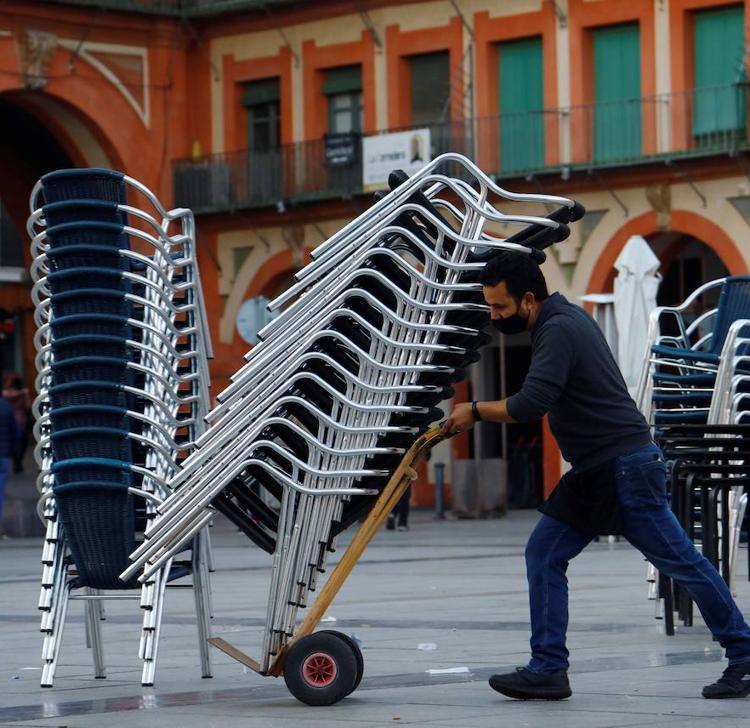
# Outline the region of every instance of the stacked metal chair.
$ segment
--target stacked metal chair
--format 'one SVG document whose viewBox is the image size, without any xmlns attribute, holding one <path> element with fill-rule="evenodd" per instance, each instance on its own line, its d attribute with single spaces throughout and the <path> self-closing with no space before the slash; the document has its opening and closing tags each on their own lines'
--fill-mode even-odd
<svg viewBox="0 0 750 728">
<path fill-rule="evenodd" d="M 736 427 L 735 438 L 743 438 L 746 444 L 750 435 L 750 319 L 738 319 L 731 324 L 722 352 L 715 390 L 708 416 L 708 425 Z M 743 524 L 747 536 L 748 525 L 745 520 L 750 482 L 746 475 L 745 479 L 728 484 L 729 489 L 718 492 L 719 504 L 711 511 L 721 519 L 714 531 L 719 548 L 715 549 L 716 561 L 729 585 L 733 584 Z M 750 548 L 748 554 L 748 577 L 750 580 Z M 733 459 L 731 464 L 735 466 L 741 463 Z"/>
<path fill-rule="evenodd" d="M 273 556 L 266 626 L 259 670 L 264 675 L 292 635 L 298 610 L 305 607 L 337 534 L 368 512 L 412 441 L 443 413 L 436 405 L 452 395 L 451 384 L 465 377 L 465 368 L 480 357 L 476 350 L 490 339 L 484 329 L 490 323 L 476 276 L 487 259 L 501 249 L 517 250 L 544 261 L 543 248 L 568 236 L 567 223 L 583 215 L 581 206 L 565 198 L 505 192 L 463 156 L 447 153 L 410 178 L 399 172 L 391 176 L 392 191 L 313 252 L 313 262 L 297 274 L 297 283 L 269 305 L 273 310 L 287 306 L 260 334 L 260 343 L 254 347 L 208 417 L 211 427 L 198 441 L 198 447 L 168 484 L 175 493 L 157 508 L 160 516 L 148 529 L 146 542 L 133 553 L 134 563 L 122 576 L 147 578 L 208 522 L 214 509 L 223 512 L 255 543 Z M 519 203 L 542 203 L 561 206 L 547 217 L 501 213 L 495 206 L 498 198 Z M 497 222 L 523 227 L 509 239 L 491 234 L 488 229 Z M 440 172 L 449 163 L 462 172 L 458 178 Z M 295 692 L 304 701 L 319 699 Z"/>
<path fill-rule="evenodd" d="M 731 586 L 736 567 L 741 530 L 746 510 L 750 452 L 744 444 L 750 434 L 750 322 L 750 276 L 735 276 L 710 282 L 699 288 L 680 306 L 658 308 L 652 313 L 649 330 L 650 349 L 639 384 L 639 406 L 654 427 L 655 439 L 663 448 L 670 465 L 672 507 L 687 532 Z M 686 593 L 650 566 L 648 572 L 649 598 L 659 598 L 657 616 L 665 618 L 667 634 L 674 634 L 673 606 L 685 625 L 692 625 L 692 602 Z M 688 324 L 684 317 L 692 302 L 713 289 L 720 289 L 717 305 Z M 678 333 L 663 334 L 665 318 Z M 710 326 L 710 332 L 700 336 L 698 332 Z"/>
<path fill-rule="evenodd" d="M 82 598 L 85 604 L 87 645 L 92 647 L 96 678 L 106 677 L 101 636 L 102 599 L 137 599 L 144 610 L 139 655 L 143 662 L 142 684 L 153 685 L 166 582 L 192 574 L 203 676 L 212 674 L 208 653 L 209 619 L 208 546 L 206 530 L 197 532 L 178 555 L 165 561 L 145 582 L 118 579 L 141 535 L 155 516 L 157 506 L 171 492 L 168 483 L 205 428 L 204 418 L 209 406 L 207 360 L 212 353 L 197 265 L 193 217 L 189 209 L 166 211 L 149 189 L 123 174 L 101 169 L 70 169 L 43 176 L 32 191 L 28 228 L 32 244 L 38 378 L 35 404 L 40 518 L 46 523 L 40 608 L 44 633 L 42 687 L 53 683 L 69 601 Z"/>
<path fill-rule="evenodd" d="M 738 560 L 741 527 L 746 513 L 748 484 L 750 480 L 750 425 L 724 424 L 712 425 L 675 425 L 664 428 L 660 438 L 660 443 L 669 462 L 672 508 L 683 527 L 705 556 L 716 567 L 731 589 Z M 674 634 L 674 618 L 673 609 L 677 611 L 684 625 L 691 626 L 693 619 L 693 603 L 688 593 L 678 585 L 660 574 L 658 578 L 658 596 L 664 600 L 663 611 L 667 634 Z"/>
<path fill-rule="evenodd" d="M 750 276 L 730 276 L 707 283 L 695 290 L 683 303 L 676 307 L 658 307 L 652 314 L 649 324 L 649 351 L 638 385 L 637 401 L 642 412 L 655 426 L 690 422 L 697 424 L 706 423 L 719 369 L 722 351 L 733 322 L 750 316 Z M 694 302 L 714 293 L 719 289 L 719 297 L 716 307 L 708 309 L 690 323 L 685 315 Z"/>
</svg>

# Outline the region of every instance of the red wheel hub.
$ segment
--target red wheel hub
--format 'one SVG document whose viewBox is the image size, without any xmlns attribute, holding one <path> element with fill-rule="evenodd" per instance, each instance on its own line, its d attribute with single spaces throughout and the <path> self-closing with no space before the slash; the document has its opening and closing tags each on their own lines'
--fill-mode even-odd
<svg viewBox="0 0 750 728">
<path fill-rule="evenodd" d="M 324 688 L 330 686 L 335 680 L 337 673 L 337 665 L 333 658 L 329 655 L 323 652 L 316 652 L 309 655 L 304 661 L 302 665 L 302 672 L 304 680 L 310 685 L 317 688 Z"/>
</svg>

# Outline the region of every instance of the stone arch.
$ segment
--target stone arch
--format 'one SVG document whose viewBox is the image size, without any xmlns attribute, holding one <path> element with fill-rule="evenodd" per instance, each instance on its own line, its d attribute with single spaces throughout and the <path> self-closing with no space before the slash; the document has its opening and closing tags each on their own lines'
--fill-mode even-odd
<svg viewBox="0 0 750 728">
<path fill-rule="evenodd" d="M 75 166 L 99 166 L 125 171 L 125 160 L 115 144 L 98 123 L 67 99 L 53 94 L 20 90 L 1 93 L 0 98 L 28 112 L 55 136 Z"/>
<path fill-rule="evenodd" d="M 237 274 L 222 315 L 220 330 L 220 342 L 227 344 L 232 342 L 235 336 L 234 324 L 238 309 L 244 300 L 250 297 L 262 294 L 268 295 L 276 283 L 283 278 L 296 272 L 299 268 L 295 261 L 293 252 L 288 247 L 269 255 L 261 246 L 256 246 L 243 263 Z M 304 249 L 304 264 L 310 261 L 311 246 Z"/>
<path fill-rule="evenodd" d="M 710 220 L 694 212 L 683 210 L 676 210 L 671 213 L 669 230 L 689 235 L 699 239 L 716 253 L 730 273 L 734 275 L 748 273 L 748 266 L 739 248 L 729 235 L 718 225 Z M 654 233 L 660 232 L 654 212 L 648 212 L 633 219 L 621 226 L 609 240 L 599 255 L 591 271 L 586 288 L 587 293 L 604 291 L 613 278 L 613 264 L 629 238 L 633 235 L 647 236 Z"/>
<path fill-rule="evenodd" d="M 0 153 L 0 196 L 6 213 L 16 234 L 8 233 L 4 236 L 5 258 L 12 260 L 8 268 L 16 268 L 16 258 L 27 271 L 31 261 L 25 225 L 29 212 L 29 196 L 34 184 L 41 175 L 53 169 L 72 166 L 102 166 L 125 170 L 123 157 L 107 132 L 75 103 L 57 95 L 8 85 L 0 80 L 0 103 L 7 128 L 3 133 L 5 143 Z M 25 373 L 28 386 L 35 368 L 33 338 L 35 327 L 27 282 L 20 279 L 16 282 L 6 282 L 1 285 L 0 306 L 17 319 L 19 334 L 8 347 L 14 362 L 13 367 Z"/>
<path fill-rule="evenodd" d="M 293 251 L 286 249 L 272 256 L 261 265 L 247 287 L 244 297 L 245 299 L 260 295 L 271 297 L 279 282 L 297 272 L 299 266 L 295 263 Z M 308 247 L 305 251 L 305 257 L 309 261 L 309 254 L 312 249 Z"/>
<path fill-rule="evenodd" d="M 74 163 L 89 166 L 106 166 L 126 172 L 147 186 L 168 205 L 172 195 L 168 159 L 186 154 L 188 147 L 186 130 L 170 127 L 170 110 L 177 105 L 182 109 L 186 91 L 183 77 L 179 74 L 172 75 L 176 54 L 183 53 L 181 48 L 168 48 L 148 41 L 145 32 L 134 34 L 134 44 L 123 44 L 115 34 L 97 34 L 97 38 L 83 40 L 71 37 L 64 29 L 61 36 L 42 33 L 48 46 L 41 59 L 35 57 L 30 61 L 21 50 L 34 32 L 28 31 L 0 34 L 0 56 L 9 72 L 0 76 L 0 94 L 12 94 L 49 129 L 54 129 Z"/>
</svg>

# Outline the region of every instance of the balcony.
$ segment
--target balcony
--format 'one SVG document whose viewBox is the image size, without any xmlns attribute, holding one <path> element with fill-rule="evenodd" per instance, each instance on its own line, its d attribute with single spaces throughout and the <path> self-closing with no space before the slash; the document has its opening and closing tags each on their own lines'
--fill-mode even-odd
<svg viewBox="0 0 750 728">
<path fill-rule="evenodd" d="M 473 157 L 483 169 L 500 179 L 581 169 L 587 170 L 666 162 L 680 158 L 729 154 L 749 147 L 747 132 L 747 83 L 621 101 L 490 117 L 430 126 L 432 157 L 450 150 Z M 351 139 L 352 151 L 344 160 L 331 155 L 330 143 L 322 139 L 291 144 L 263 153 L 240 152 L 207 156 L 196 160 L 176 160 L 173 165 L 175 203 L 203 213 L 255 208 L 316 200 L 348 198 L 363 193 L 361 152 L 358 139 Z"/>
</svg>

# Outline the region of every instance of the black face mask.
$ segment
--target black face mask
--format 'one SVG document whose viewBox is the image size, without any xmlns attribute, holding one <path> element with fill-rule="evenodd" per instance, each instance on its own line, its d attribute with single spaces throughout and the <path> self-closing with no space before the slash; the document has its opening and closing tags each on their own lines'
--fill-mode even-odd
<svg viewBox="0 0 750 728">
<path fill-rule="evenodd" d="M 528 320 L 521 317 L 518 311 L 511 316 L 492 320 L 493 327 L 505 335 L 511 335 L 521 333 L 526 330 L 527 326 Z"/>
</svg>

